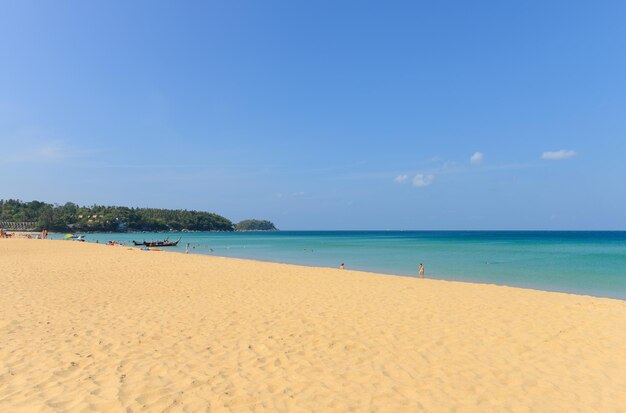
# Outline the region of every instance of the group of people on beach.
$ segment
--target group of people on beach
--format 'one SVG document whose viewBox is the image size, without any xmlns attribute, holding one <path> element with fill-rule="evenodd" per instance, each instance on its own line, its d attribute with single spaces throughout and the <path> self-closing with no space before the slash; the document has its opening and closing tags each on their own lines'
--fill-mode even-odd
<svg viewBox="0 0 626 413">
<path fill-rule="evenodd" d="M 15 238 L 38 239 L 46 239 L 47 237 L 47 230 L 45 233 L 45 238 L 42 233 L 36 235 L 32 233 L 14 232 L 9 232 L 5 229 L 4 228 L 0 228 L 0 238 Z"/>
<path fill-rule="evenodd" d="M 109 240 L 107 243 L 107 245 L 112 246 L 125 246 L 125 243 L 122 241 Z M 98 240 L 95 242 L 98 243 Z"/>
</svg>

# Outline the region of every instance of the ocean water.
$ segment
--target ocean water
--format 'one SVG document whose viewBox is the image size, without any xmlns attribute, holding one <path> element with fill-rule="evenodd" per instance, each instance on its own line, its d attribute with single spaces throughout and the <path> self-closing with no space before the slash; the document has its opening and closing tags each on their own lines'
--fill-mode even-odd
<svg viewBox="0 0 626 413">
<path fill-rule="evenodd" d="M 487 283 L 626 299 L 626 231 L 613 232 L 507 231 L 281 231 L 277 232 L 228 233 L 177 233 L 87 234 L 85 239 L 90 242 L 116 240 L 132 245 L 131 240 L 154 240 L 166 238 L 175 239 L 182 238 L 178 246 L 167 250 L 184 252 L 186 243 L 190 243 L 190 253 L 242 258 L 313 266 L 336 267 L 343 262 L 350 269 L 416 277 L 419 264 L 424 262 L 427 278 Z"/>
</svg>

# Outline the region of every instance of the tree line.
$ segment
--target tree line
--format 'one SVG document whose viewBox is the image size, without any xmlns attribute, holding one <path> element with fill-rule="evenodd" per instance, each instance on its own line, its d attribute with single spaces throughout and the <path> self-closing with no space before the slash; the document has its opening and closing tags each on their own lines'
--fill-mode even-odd
<svg viewBox="0 0 626 413">
<path fill-rule="evenodd" d="M 133 208 L 117 206 L 104 206 L 100 205 L 82 206 L 69 202 L 62 205 L 52 204 L 36 201 L 25 202 L 18 200 L 0 200 L 0 221 L 7 221 L 20 222 L 27 221 L 36 222 L 37 230 L 46 229 L 50 231 L 65 232 L 105 232 L 190 230 L 191 231 L 234 231 L 236 226 L 232 221 L 218 214 L 200 211 L 160 209 L 154 208 Z"/>
</svg>

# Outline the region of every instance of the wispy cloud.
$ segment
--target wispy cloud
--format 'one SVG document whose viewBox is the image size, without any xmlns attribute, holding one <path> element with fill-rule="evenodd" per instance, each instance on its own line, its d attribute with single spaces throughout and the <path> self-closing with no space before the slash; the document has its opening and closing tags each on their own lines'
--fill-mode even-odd
<svg viewBox="0 0 626 413">
<path fill-rule="evenodd" d="M 441 157 L 428 158 L 412 165 L 396 165 L 395 172 L 386 171 L 382 171 L 353 174 L 343 179 L 356 179 L 361 180 L 384 179 L 392 182 L 397 185 L 402 185 L 410 182 L 414 187 L 419 188 L 432 185 L 438 176 L 469 175 L 495 173 L 501 171 L 522 170 L 538 167 L 538 162 L 514 163 L 501 163 L 485 162 L 486 157 L 483 152 L 477 151 L 469 157 L 470 163 L 452 160 L 446 160 Z M 407 173 L 397 174 L 398 169 L 407 171 Z M 476 165 L 482 165 L 478 169 Z M 411 167 L 415 168 L 412 172 Z"/>
<path fill-rule="evenodd" d="M 477 150 L 470 158 L 470 163 L 474 165 L 477 165 L 482 163 L 484 159 L 484 154 L 478 151 Z"/>
<path fill-rule="evenodd" d="M 411 182 L 414 187 L 420 188 L 432 185 L 438 175 L 454 175 L 473 174 L 480 173 L 480 174 L 511 170 L 519 170 L 531 168 L 535 166 L 531 163 L 521 164 L 491 164 L 483 166 L 480 168 L 470 167 L 467 163 L 463 163 L 451 161 L 445 161 L 440 166 L 428 169 L 423 169 L 415 174 Z M 401 174 L 403 175 L 397 175 L 393 178 L 393 182 L 397 184 L 403 184 L 408 181 L 409 175 Z M 389 178 L 390 174 L 388 172 L 385 176 Z"/>
<path fill-rule="evenodd" d="M 436 170 L 439 172 L 444 172 L 453 171 L 461 167 L 463 167 L 463 165 L 455 161 L 446 161 Z"/>
<path fill-rule="evenodd" d="M 303 191 L 296 191 L 298 192 L 282 193 L 284 192 L 278 193 L 276 194 L 276 198 L 281 199 L 285 199 L 300 198 L 305 196 L 307 194 Z"/>
<path fill-rule="evenodd" d="M 30 156 L 36 160 L 50 161 L 59 160 L 66 158 L 69 154 L 67 149 L 62 142 L 47 142 L 35 148 L 31 151 Z"/>
<path fill-rule="evenodd" d="M 578 154 L 573 150 L 570 150 L 560 149 L 562 150 L 554 151 L 549 151 L 543 152 L 541 158 L 545 160 L 562 160 L 572 158 Z"/>
<path fill-rule="evenodd" d="M 93 153 L 92 151 L 89 151 L 79 148 L 72 147 L 61 140 L 52 140 L 54 141 L 36 142 L 28 143 L 22 146 L 21 150 L 18 150 L 13 160 L 19 162 L 57 162 L 72 158 L 76 158 Z"/>
<path fill-rule="evenodd" d="M 424 174 L 420 173 L 415 175 L 412 182 L 414 187 L 424 187 L 428 186 L 432 184 L 435 178 L 435 174 Z"/>
<path fill-rule="evenodd" d="M 56 163 L 71 159 L 74 160 L 82 160 L 98 152 L 95 150 L 86 148 L 79 144 L 75 144 L 69 140 L 44 130 L 31 127 L 26 127 L 13 131 L 6 136 L 5 150 L 13 154 L 7 161 L 13 163 Z"/>
<path fill-rule="evenodd" d="M 399 175 L 394 178 L 394 182 L 398 184 L 401 184 L 407 181 L 408 177 L 408 175 L 404 174 L 400 175 Z"/>
</svg>

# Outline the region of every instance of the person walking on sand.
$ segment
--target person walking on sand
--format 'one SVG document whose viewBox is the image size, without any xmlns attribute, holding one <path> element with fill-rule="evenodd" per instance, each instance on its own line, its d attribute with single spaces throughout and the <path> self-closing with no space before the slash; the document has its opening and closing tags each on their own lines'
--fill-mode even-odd
<svg viewBox="0 0 626 413">
<path fill-rule="evenodd" d="M 340 268 L 342 271 L 345 267 L 344 263 L 341 263 L 339 268 Z"/>
<path fill-rule="evenodd" d="M 425 271 L 423 263 L 420 263 L 419 270 L 419 276 L 420 278 L 424 278 L 425 276 Z"/>
</svg>

